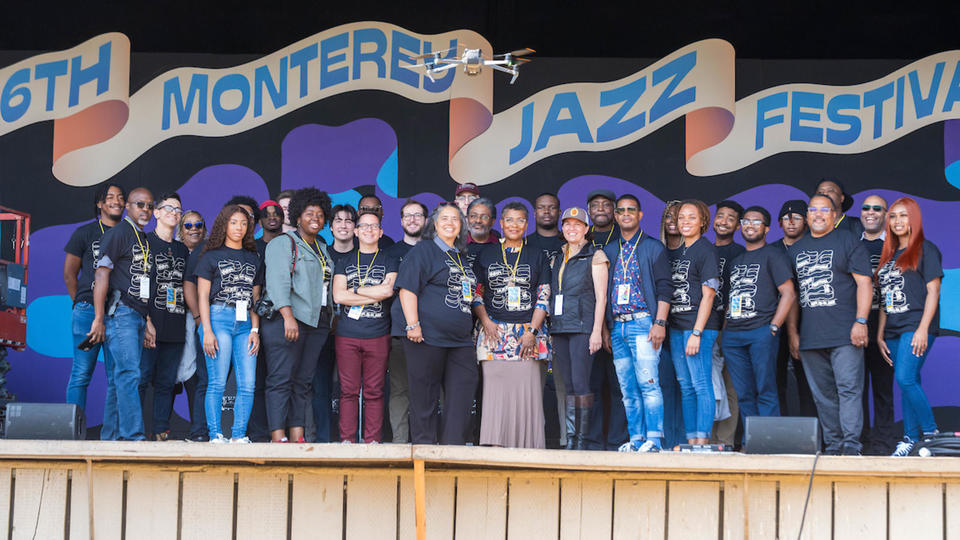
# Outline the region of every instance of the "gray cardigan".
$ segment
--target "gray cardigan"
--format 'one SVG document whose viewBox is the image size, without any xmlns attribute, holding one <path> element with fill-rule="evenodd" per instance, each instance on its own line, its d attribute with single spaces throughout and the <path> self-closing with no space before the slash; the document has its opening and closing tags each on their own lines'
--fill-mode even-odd
<svg viewBox="0 0 960 540">
<path fill-rule="evenodd" d="M 317 327 L 321 317 L 321 311 L 326 310 L 330 316 L 327 320 L 332 320 L 332 279 L 335 270 L 325 244 L 319 243 L 323 262 L 314 250 L 294 231 L 278 236 L 268 243 L 265 252 L 265 261 L 266 298 L 272 302 L 276 310 L 289 305 L 296 319 L 312 327 Z M 293 262 L 290 241 L 296 242 L 297 250 L 297 258 L 295 270 L 291 277 L 291 269 Z M 328 272 L 329 279 L 324 281 L 322 271 L 324 264 Z M 322 305 L 324 289 L 326 293 L 326 306 Z"/>
</svg>

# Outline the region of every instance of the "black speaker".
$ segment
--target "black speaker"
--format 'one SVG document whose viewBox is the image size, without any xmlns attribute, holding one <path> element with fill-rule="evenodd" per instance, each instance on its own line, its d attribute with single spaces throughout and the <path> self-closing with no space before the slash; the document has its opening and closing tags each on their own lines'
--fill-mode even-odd
<svg viewBox="0 0 960 540">
<path fill-rule="evenodd" d="M 746 417 L 744 426 L 745 434 L 744 451 L 749 454 L 816 454 L 821 448 L 818 418 L 809 417 L 768 417 L 752 416 Z"/>
<path fill-rule="evenodd" d="M 84 440 L 86 435 L 85 420 L 83 410 L 75 404 L 51 403 L 7 403 L 6 410 L 5 439 L 73 440 Z"/>
</svg>

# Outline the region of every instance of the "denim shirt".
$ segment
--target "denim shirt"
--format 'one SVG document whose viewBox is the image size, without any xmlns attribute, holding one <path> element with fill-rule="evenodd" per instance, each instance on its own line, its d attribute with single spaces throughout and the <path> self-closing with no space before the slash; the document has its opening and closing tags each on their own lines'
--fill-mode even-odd
<svg viewBox="0 0 960 540">
<path fill-rule="evenodd" d="M 289 305 L 296 320 L 313 327 L 317 327 L 321 319 L 321 311 L 327 311 L 328 320 L 332 320 L 333 297 L 332 292 L 333 261 L 327 252 L 327 245 L 320 243 L 320 255 L 312 248 L 293 230 L 273 239 L 267 245 L 265 253 L 266 277 L 266 298 L 273 302 L 275 310 Z M 297 253 L 296 267 L 291 277 L 293 261 L 290 240 L 296 241 Z M 326 304 L 322 305 L 325 290 Z"/>
<path fill-rule="evenodd" d="M 658 301 L 670 302 L 673 292 L 673 288 L 671 280 L 671 269 L 666 250 L 662 243 L 658 240 L 638 231 L 638 235 L 642 234 L 633 256 L 639 268 L 643 296 L 646 301 L 652 316 L 656 317 Z M 611 242 L 603 248 L 606 255 L 615 264 L 619 264 L 620 242 Z M 613 315 L 612 302 L 607 302 L 606 317 L 609 328 L 613 328 Z M 614 271 L 610 271 L 608 279 L 608 291 L 612 291 L 612 300 L 616 300 L 614 284 Z"/>
</svg>

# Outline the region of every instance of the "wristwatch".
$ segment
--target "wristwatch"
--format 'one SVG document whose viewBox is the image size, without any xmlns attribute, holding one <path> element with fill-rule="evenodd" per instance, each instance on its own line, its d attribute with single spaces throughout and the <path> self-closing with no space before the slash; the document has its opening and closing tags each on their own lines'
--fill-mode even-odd
<svg viewBox="0 0 960 540">
<path fill-rule="evenodd" d="M 663 319 L 656 319 L 654 322 L 654 324 L 662 327 L 666 327 L 667 321 Z"/>
<path fill-rule="evenodd" d="M 867 319 L 862 317 L 857 317 L 855 320 L 855 322 L 860 324 L 867 325 Z"/>
<path fill-rule="evenodd" d="M 409 331 L 414 329 L 420 326 L 420 322 L 418 321 L 414 323 L 406 326 L 405 327 L 405 331 Z"/>
<path fill-rule="evenodd" d="M 702 333 L 702 331 L 698 329 L 694 329 L 691 333 L 692 335 L 697 337 L 701 337 Z"/>
<path fill-rule="evenodd" d="M 774 324 L 771 323 L 769 326 L 770 329 L 774 335 L 778 333 L 780 329 L 780 328 L 778 325 Z"/>
<path fill-rule="evenodd" d="M 531 326 L 526 330 L 528 331 L 533 335 L 536 337 L 540 335 L 540 330 L 532 326 Z"/>
<path fill-rule="evenodd" d="M 253 327 L 255 328 L 251 328 L 250 332 L 253 333 L 258 334 L 259 332 L 259 328 L 257 327 Z"/>
</svg>

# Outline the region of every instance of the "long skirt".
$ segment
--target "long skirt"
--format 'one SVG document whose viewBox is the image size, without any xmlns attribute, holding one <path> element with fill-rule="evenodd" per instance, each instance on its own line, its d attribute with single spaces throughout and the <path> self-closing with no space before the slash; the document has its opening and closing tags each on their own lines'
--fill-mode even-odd
<svg viewBox="0 0 960 540">
<path fill-rule="evenodd" d="M 504 361 L 491 360 L 481 362 L 484 382 L 483 391 L 480 441 L 480 445 L 520 448 L 545 448 L 545 434 L 540 362 L 535 360 L 515 361 Z"/>
</svg>

